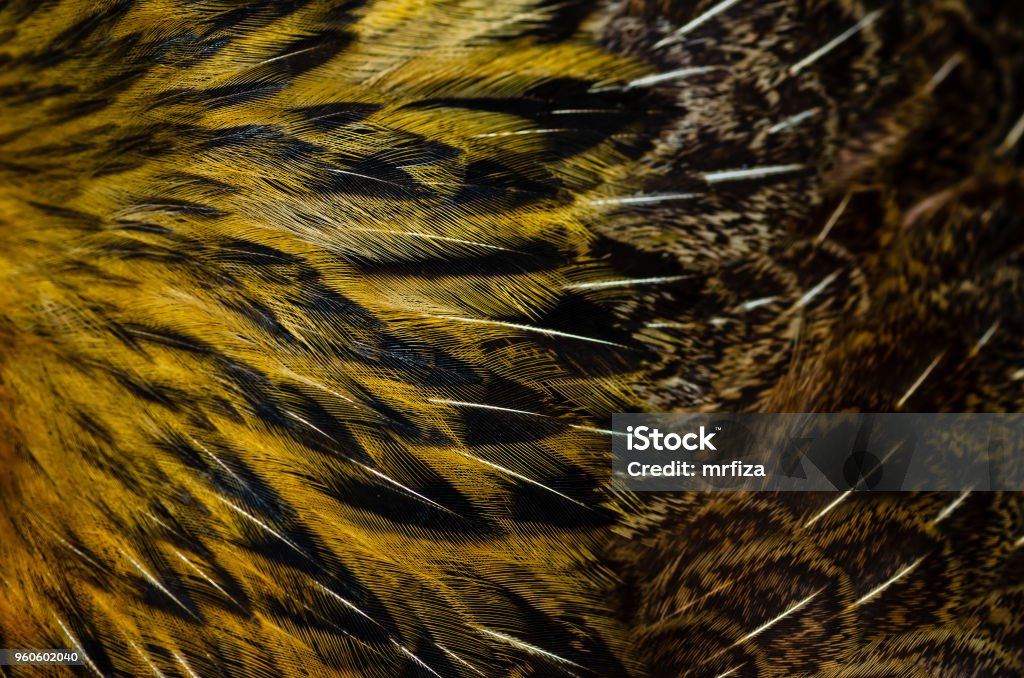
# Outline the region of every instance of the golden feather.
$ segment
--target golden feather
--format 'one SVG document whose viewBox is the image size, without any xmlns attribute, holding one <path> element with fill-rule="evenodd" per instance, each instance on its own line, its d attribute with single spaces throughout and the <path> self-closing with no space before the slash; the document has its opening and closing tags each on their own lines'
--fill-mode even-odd
<svg viewBox="0 0 1024 678">
<path fill-rule="evenodd" d="M 1021 373 L 1021 31 L 1012 8 L 972 11 L 960 2 L 884 7 L 849 1 L 551 3 L 537 0 L 393 0 L 301 2 L 13 0 L 0 4 L 0 563 L 0 647 L 79 647 L 96 675 L 967 675 L 1015 675 L 1022 671 L 1022 505 L 1018 495 L 975 494 L 958 499 L 933 494 L 887 497 L 685 495 L 638 498 L 608 490 L 610 414 L 640 410 L 1018 410 Z"/>
</svg>

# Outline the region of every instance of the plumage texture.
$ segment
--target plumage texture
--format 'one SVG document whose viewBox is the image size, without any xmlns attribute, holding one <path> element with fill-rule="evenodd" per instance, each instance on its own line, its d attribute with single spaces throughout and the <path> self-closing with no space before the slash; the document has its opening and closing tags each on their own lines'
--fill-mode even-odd
<svg viewBox="0 0 1024 678">
<path fill-rule="evenodd" d="M 1013 411 L 1021 409 L 1023 16 L 993 3 L 930 2 L 875 5 L 839 0 L 749 2 L 394 0 L 303 2 L 11 0 L 0 7 L 0 647 L 81 647 L 98 675 L 357 675 L 1019 675 L 1024 669 L 1024 507 L 1018 495 L 915 496 L 613 495 L 607 489 L 611 412 L 674 409 Z"/>
</svg>

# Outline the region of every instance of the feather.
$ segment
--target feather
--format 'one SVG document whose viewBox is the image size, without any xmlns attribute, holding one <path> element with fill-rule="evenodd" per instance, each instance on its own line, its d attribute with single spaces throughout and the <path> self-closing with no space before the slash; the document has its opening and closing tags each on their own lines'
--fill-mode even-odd
<svg viewBox="0 0 1024 678">
<path fill-rule="evenodd" d="M 0 648 L 76 647 L 94 675 L 273 676 L 312 675 L 860 675 L 928 673 L 1020 674 L 1024 506 L 1017 495 L 908 496 L 626 495 L 609 490 L 609 417 L 613 412 L 675 410 L 1013 410 L 1021 407 L 1021 92 L 1021 33 L 1012 8 L 971 10 L 962 2 L 870 7 L 848 0 L 750 2 L 394 0 L 287 2 L 204 0 L 13 1 L 0 4 Z"/>
</svg>

